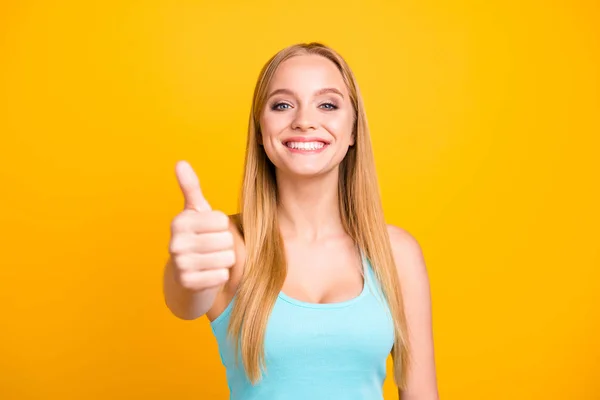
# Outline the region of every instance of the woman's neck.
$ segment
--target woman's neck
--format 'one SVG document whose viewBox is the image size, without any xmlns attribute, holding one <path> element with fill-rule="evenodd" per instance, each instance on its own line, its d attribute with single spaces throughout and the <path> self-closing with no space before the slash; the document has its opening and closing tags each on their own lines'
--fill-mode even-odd
<svg viewBox="0 0 600 400">
<path fill-rule="evenodd" d="M 319 177 L 302 178 L 277 175 L 278 199 L 278 220 L 281 233 L 284 238 L 292 238 L 310 242 L 316 241 L 332 235 L 339 235 L 344 233 L 340 215 L 338 188 L 338 171 L 336 170 Z"/>
</svg>

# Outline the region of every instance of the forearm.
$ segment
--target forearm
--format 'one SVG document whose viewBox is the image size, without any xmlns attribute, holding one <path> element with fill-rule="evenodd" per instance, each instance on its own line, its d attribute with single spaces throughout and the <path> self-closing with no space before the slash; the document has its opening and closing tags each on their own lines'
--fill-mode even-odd
<svg viewBox="0 0 600 400">
<path fill-rule="evenodd" d="M 163 283 L 164 299 L 167 306 L 172 313 L 179 318 L 186 320 L 193 320 L 198 318 L 205 314 L 211 308 L 216 296 L 219 291 L 219 287 L 213 287 L 198 291 L 192 291 L 185 288 L 175 279 L 175 274 L 173 262 L 170 258 L 164 268 Z"/>
</svg>

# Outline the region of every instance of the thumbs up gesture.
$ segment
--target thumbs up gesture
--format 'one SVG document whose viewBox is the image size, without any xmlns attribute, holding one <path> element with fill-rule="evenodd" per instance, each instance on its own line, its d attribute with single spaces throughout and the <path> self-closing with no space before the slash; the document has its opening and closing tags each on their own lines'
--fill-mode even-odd
<svg viewBox="0 0 600 400">
<path fill-rule="evenodd" d="M 179 161 L 176 166 L 176 176 L 184 198 L 185 203 L 184 210 L 174 217 L 171 226 L 171 237 L 169 249 L 175 268 L 175 275 L 177 280 L 183 287 L 193 291 L 197 291 L 222 285 L 229 280 L 229 268 L 235 264 L 234 240 L 233 234 L 229 230 L 229 219 L 227 215 L 219 211 L 213 211 L 207 201 L 202 194 L 198 178 L 191 166 L 186 161 Z"/>
</svg>

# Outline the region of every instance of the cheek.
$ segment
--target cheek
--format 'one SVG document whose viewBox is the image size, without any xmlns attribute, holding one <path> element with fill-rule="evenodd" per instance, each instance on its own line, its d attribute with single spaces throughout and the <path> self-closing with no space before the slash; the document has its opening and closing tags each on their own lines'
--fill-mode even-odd
<svg viewBox="0 0 600 400">
<path fill-rule="evenodd" d="M 347 142 L 352 145 L 353 118 L 351 114 L 345 114 L 343 115 L 339 115 L 335 118 L 331 118 L 324 123 L 327 130 L 336 136 L 338 141 Z"/>
<path fill-rule="evenodd" d="M 276 163 L 277 157 L 277 153 L 275 149 L 275 141 L 279 134 L 285 127 L 281 120 L 281 116 L 270 114 L 272 113 L 262 114 L 260 121 L 260 137 L 259 135 L 260 144 L 271 162 Z"/>
<path fill-rule="evenodd" d="M 264 113 L 260 121 L 262 136 L 263 140 L 267 140 L 271 137 L 275 136 L 287 127 L 289 124 L 284 113 L 280 114 L 268 113 Z"/>
</svg>

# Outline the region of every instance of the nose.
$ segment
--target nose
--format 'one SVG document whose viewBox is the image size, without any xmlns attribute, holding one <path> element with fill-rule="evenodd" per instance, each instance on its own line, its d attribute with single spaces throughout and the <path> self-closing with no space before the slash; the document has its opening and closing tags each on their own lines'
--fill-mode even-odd
<svg viewBox="0 0 600 400">
<path fill-rule="evenodd" d="M 317 129 L 318 123 L 316 119 L 308 109 L 304 107 L 300 107 L 296 113 L 293 120 L 291 125 L 292 129 L 298 130 L 305 131 L 312 129 Z"/>
</svg>

